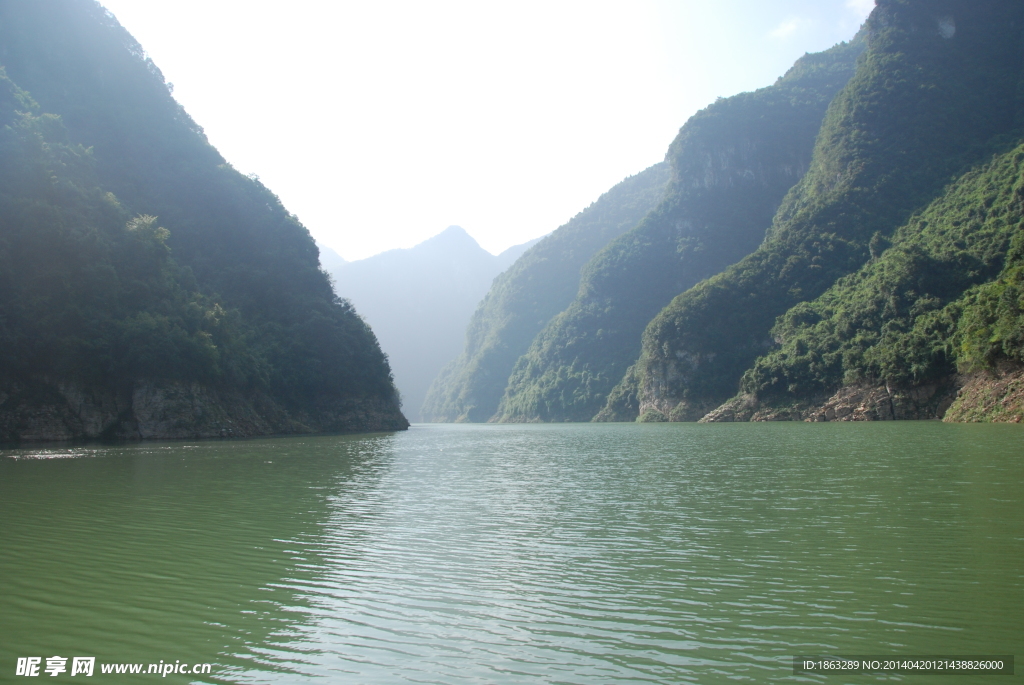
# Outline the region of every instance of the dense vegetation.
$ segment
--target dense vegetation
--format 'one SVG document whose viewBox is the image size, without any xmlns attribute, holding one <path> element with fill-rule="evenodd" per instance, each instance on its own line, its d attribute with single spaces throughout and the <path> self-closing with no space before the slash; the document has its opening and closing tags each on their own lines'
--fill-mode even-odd
<svg viewBox="0 0 1024 685">
<path fill-rule="evenodd" d="M 779 319 L 771 333 L 782 347 L 759 359 L 743 378 L 743 390 L 767 401 L 789 401 L 829 394 L 843 385 L 861 382 L 916 385 L 942 379 L 956 372 L 992 367 L 1003 360 L 1024 361 L 1024 282 L 1024 146 L 1020 146 L 980 169 L 968 173 L 933 204 L 896 232 L 890 248 L 878 254 L 880 239 L 875 242 L 875 255 L 863 269 L 844 278 L 814 301 L 799 304 Z"/>
<path fill-rule="evenodd" d="M 0 70 L 0 282 L 0 371 L 6 379 L 41 372 L 91 383 L 124 382 L 136 377 L 172 377 L 203 381 L 259 382 L 263 367 L 246 353 L 229 355 L 226 351 L 245 346 L 238 329 L 237 312 L 227 312 L 195 292 L 194 280 L 170 258 L 166 230 L 156 225 L 154 217 L 131 217 L 115 197 L 99 188 L 89 150 L 70 142 L 59 117 L 38 113 L 38 106 Z"/>
<path fill-rule="evenodd" d="M 395 394 L 386 360 L 369 329 L 346 302 L 336 299 L 327 276 L 319 270 L 317 249 L 308 232 L 264 185 L 231 169 L 171 95 L 158 69 L 114 18 L 92 0 L 68 0 L 57 5 L 32 2 L 0 3 L 0 58 L 6 70 L 0 113 L 3 185 L 0 189 L 0 337 L 3 349 L 2 382 L 48 379 L 122 387 L 140 378 L 198 382 L 264 392 L 288 407 L 306 408 L 364 397 L 394 404 Z M 405 423 L 395 408 L 394 424 Z"/>
<path fill-rule="evenodd" d="M 679 296 L 650 323 L 643 336 L 643 353 L 633 374 L 640 408 L 653 408 L 680 420 L 697 417 L 737 391 L 742 374 L 774 344 L 770 333 L 776 318 L 799 303 L 819 296 L 841 277 L 860 268 L 902 224 L 940 194 L 948 182 L 1013 139 L 1006 137 L 1020 124 L 1023 4 L 1012 0 L 957 1 L 887 0 L 880 2 L 868 21 L 869 47 L 854 78 L 832 104 L 817 140 L 811 171 L 785 199 L 762 246 L 742 261 Z M 754 385 L 764 384 L 762 370 L 749 377 Z"/>
<path fill-rule="evenodd" d="M 605 403 L 607 395 L 639 353 L 640 335 L 651 318 L 677 294 L 757 248 L 782 198 L 808 169 L 816 134 L 829 102 L 850 78 L 864 42 L 859 39 L 819 54 L 807 55 L 771 87 L 720 100 L 693 116 L 683 127 L 666 155 L 674 174 L 664 201 L 635 228 L 609 245 L 585 266 L 576 299 L 545 327 L 513 369 L 496 418 L 504 421 L 537 421 L 589 420 Z"/>
<path fill-rule="evenodd" d="M 597 251 L 632 227 L 662 199 L 669 176 L 668 164 L 660 163 L 619 183 L 591 205 L 528 251 L 508 270 L 498 277 L 472 317 L 467 331 L 465 351 L 444 368 L 431 387 L 423 407 L 423 415 L 427 421 L 485 421 L 494 414 L 516 360 L 526 351 L 534 337 L 551 318 L 571 302 L 579 287 L 580 269 Z"/>
</svg>

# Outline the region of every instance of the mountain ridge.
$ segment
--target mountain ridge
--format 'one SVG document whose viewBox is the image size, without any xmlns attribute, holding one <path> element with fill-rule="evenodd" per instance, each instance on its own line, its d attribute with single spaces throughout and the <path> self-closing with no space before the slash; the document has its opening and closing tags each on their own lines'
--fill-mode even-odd
<svg viewBox="0 0 1024 685">
<path fill-rule="evenodd" d="M 431 385 L 424 403 L 423 415 L 427 421 L 486 421 L 496 411 L 509 374 L 518 358 L 549 319 L 571 302 L 579 288 L 579 270 L 595 253 L 613 239 L 631 228 L 661 200 L 669 175 L 668 165 L 659 163 L 621 182 L 603 194 L 589 206 L 528 250 L 504 273 L 498 277 L 470 321 L 462 354 L 442 369 Z"/>
<path fill-rule="evenodd" d="M 485 250 L 460 226 L 449 227 L 412 247 L 389 250 L 367 258 L 338 265 L 330 270 L 338 295 L 349 300 L 374 331 L 392 367 L 396 384 L 402 396 L 404 412 L 418 420 L 430 383 L 447 363 L 459 355 L 464 339 L 463 333 L 473 312 L 495 278 L 540 238 L 507 249 L 495 256 Z"/>
<path fill-rule="evenodd" d="M 633 415 L 695 421 L 736 393 L 744 372 L 776 345 L 770 333 L 777 317 L 800 303 L 817 298 L 843 276 L 857 271 L 897 228 L 944 193 L 946 185 L 995 151 L 1014 143 L 1005 137 L 1021 124 L 1022 27 L 1024 23 L 1024 4 L 1000 0 L 967 3 L 959 1 L 888 0 L 880 2 L 867 21 L 869 46 L 854 78 L 831 106 L 817 141 L 813 168 L 783 203 L 764 244 L 751 256 L 675 298 L 644 331 L 642 354 L 628 384 L 637 398 Z"/>
<path fill-rule="evenodd" d="M 608 395 L 640 352 L 640 335 L 650 319 L 678 293 L 756 249 L 786 191 L 803 176 L 810 164 L 814 138 L 829 102 L 854 73 L 854 63 L 863 48 L 862 38 L 819 53 L 804 56 L 771 86 L 716 101 L 690 118 L 681 129 L 666 155 L 674 173 L 664 199 L 638 225 L 608 245 L 583 268 L 577 298 L 541 331 L 514 367 L 493 421 L 588 421 L 606 404 Z"/>
</svg>

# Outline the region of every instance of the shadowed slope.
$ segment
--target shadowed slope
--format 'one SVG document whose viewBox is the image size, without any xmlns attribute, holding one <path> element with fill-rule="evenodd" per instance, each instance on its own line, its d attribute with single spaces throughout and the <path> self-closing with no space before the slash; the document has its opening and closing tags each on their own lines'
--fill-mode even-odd
<svg viewBox="0 0 1024 685">
<path fill-rule="evenodd" d="M 774 86 L 717 101 L 691 118 L 682 129 L 666 155 L 674 173 L 663 203 L 632 230 L 608 246 L 585 267 L 576 299 L 538 335 L 525 355 L 518 360 L 495 418 L 502 421 L 587 421 L 605 404 L 608 393 L 638 355 L 642 329 L 672 297 L 757 248 L 784 194 L 808 170 L 814 138 L 829 102 L 850 77 L 862 45 L 860 41 L 801 58 Z"/>
</svg>

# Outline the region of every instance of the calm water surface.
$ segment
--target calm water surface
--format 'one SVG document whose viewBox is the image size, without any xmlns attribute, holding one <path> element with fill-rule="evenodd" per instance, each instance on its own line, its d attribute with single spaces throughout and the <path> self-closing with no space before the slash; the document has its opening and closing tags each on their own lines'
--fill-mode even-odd
<svg viewBox="0 0 1024 685">
<path fill-rule="evenodd" d="M 905 423 L 864 424 L 417 426 L 401 434 L 0 451 L 0 681 L 13 680 L 17 656 L 95 655 L 98 662 L 213 662 L 213 677 L 169 676 L 164 682 L 302 683 L 681 683 L 792 682 L 793 654 L 1015 654 L 1024 659 L 1024 427 Z M 929 681 L 922 676 L 827 676 L 803 682 Z M 91 682 L 152 682 L 156 676 L 102 676 Z M 944 677 L 941 683 L 993 682 L 993 678 Z"/>
</svg>

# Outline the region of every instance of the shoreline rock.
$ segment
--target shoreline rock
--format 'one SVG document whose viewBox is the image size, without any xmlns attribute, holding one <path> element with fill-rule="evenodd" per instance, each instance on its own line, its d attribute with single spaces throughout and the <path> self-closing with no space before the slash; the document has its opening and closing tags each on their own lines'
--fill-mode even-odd
<svg viewBox="0 0 1024 685">
<path fill-rule="evenodd" d="M 762 401 L 752 395 L 738 395 L 699 418 L 701 423 L 748 421 L 798 421 L 813 422 L 836 421 L 941 420 L 948 422 L 1024 422 L 1024 366 L 1004 362 L 995 369 L 964 375 L 950 376 L 939 381 L 913 386 L 862 383 L 842 387 L 832 395 L 798 400 L 785 406 Z"/>
<path fill-rule="evenodd" d="M 105 388 L 89 388 L 71 382 L 37 379 L 13 384 L 0 388 L 0 443 L 68 441 L 99 439 L 128 440 L 190 439 L 325 433 L 349 433 L 405 430 L 409 425 L 396 403 L 376 398 L 351 398 L 316 402 L 306 408 L 288 409 L 264 393 L 245 394 L 234 390 L 220 390 L 197 383 L 141 381 L 120 392 Z"/>
</svg>

